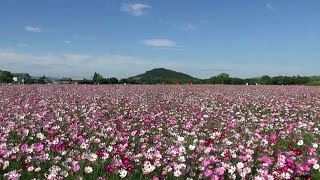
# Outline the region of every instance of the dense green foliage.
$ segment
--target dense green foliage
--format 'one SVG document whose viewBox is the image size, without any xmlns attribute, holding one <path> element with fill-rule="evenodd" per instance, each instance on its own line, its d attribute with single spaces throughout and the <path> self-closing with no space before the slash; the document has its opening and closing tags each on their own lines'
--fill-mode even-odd
<svg viewBox="0 0 320 180">
<path fill-rule="evenodd" d="M 95 72 L 93 76 L 93 82 L 96 84 L 118 84 L 119 82 L 117 78 L 113 77 L 109 78 L 105 78 L 100 74 L 96 72 Z"/>
<path fill-rule="evenodd" d="M 35 83 L 42 84 L 46 84 L 48 81 L 45 75 L 43 75 L 43 76 L 38 78 L 38 79 L 35 80 Z"/>
<path fill-rule="evenodd" d="M 4 71 L 0 70 L 0 83 L 11 83 L 12 81 L 13 76 L 11 72 L 7 71 Z"/>
<path fill-rule="evenodd" d="M 279 76 L 271 77 L 267 75 L 265 75 L 259 78 L 248 78 L 244 79 L 236 78 L 229 77 L 229 75 L 224 73 L 221 74 L 210 78 L 206 80 L 205 79 L 206 83 L 215 84 L 227 84 L 242 85 L 246 84 L 253 85 L 251 84 L 271 85 L 306 85 L 310 83 L 315 81 L 319 81 L 320 79 L 319 77 L 315 77 L 312 79 L 311 77 L 299 76 Z"/>
<path fill-rule="evenodd" d="M 124 78 L 120 80 L 114 77 L 109 78 L 105 78 L 99 73 L 95 72 L 93 76 L 93 83 L 96 84 L 154 84 L 177 84 L 175 83 L 184 84 L 220 84 L 243 85 L 253 85 L 257 84 L 266 85 L 301 85 L 320 86 L 320 76 L 313 76 L 309 77 L 305 76 L 278 76 L 272 77 L 265 75 L 261 77 L 253 78 L 249 78 L 241 79 L 243 78 L 230 77 L 229 74 L 223 73 L 216 76 L 211 77 L 207 79 L 201 79 L 195 78 L 187 74 L 163 68 L 155 68 L 142 74 L 128 78 Z M 0 83 L 12 83 L 13 74 L 8 71 L 4 71 L 0 70 Z M 31 79 L 29 83 L 33 83 L 44 84 L 49 82 L 45 75 L 37 79 Z"/>
<path fill-rule="evenodd" d="M 105 82 L 105 78 L 101 75 L 99 73 L 95 72 L 93 76 L 93 82 L 96 84 L 104 84 Z"/>
<path fill-rule="evenodd" d="M 220 74 L 207 79 L 198 79 L 183 73 L 177 72 L 170 70 L 162 68 L 157 68 L 140 75 L 120 80 L 120 83 L 137 84 L 163 84 L 161 83 L 168 84 L 183 83 L 206 84 L 222 84 L 243 85 L 247 85 L 245 84 L 252 85 L 258 84 L 265 85 L 320 85 L 320 76 L 305 77 L 307 76 L 279 76 L 271 77 L 267 75 L 257 78 L 249 78 L 241 79 L 243 78 L 230 77 L 229 74 L 223 73 Z"/>
</svg>

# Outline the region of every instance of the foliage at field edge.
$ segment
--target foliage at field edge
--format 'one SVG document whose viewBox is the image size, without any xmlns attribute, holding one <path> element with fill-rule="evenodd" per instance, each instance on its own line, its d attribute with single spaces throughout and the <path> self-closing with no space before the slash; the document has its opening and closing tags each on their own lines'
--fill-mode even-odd
<svg viewBox="0 0 320 180">
<path fill-rule="evenodd" d="M 272 77 L 265 75 L 261 77 L 253 78 L 245 78 L 245 79 L 234 77 L 230 77 L 229 74 L 223 73 L 211 77 L 207 79 L 199 79 L 183 73 L 178 72 L 163 68 L 156 68 L 142 74 L 135 76 L 118 80 L 118 79 L 114 77 L 108 78 L 103 77 L 102 75 L 96 72 L 93 75 L 92 80 L 83 80 L 82 84 L 142 84 L 174 84 L 178 83 L 183 84 L 221 84 L 244 85 L 246 84 L 253 85 L 259 84 L 264 85 L 301 85 L 316 86 L 320 86 L 320 76 L 313 76 L 309 77 L 305 76 L 278 76 Z M 48 78 L 44 75 L 37 78 L 32 78 L 23 83 L 32 84 L 45 84 L 54 80 L 52 79 L 59 80 L 55 78 Z M 13 76 L 11 72 L 5 71 L 0 71 L 0 83 L 11 83 Z"/>
</svg>

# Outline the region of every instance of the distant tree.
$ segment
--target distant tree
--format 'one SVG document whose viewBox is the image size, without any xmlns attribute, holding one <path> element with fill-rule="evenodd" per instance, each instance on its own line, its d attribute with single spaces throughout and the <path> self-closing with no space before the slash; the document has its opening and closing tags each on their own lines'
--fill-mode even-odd
<svg viewBox="0 0 320 180">
<path fill-rule="evenodd" d="M 108 84 L 118 84 L 119 82 L 117 78 L 113 77 L 112 77 L 108 79 L 107 78 Z"/>
<path fill-rule="evenodd" d="M 294 83 L 294 77 L 292 77 L 284 76 L 284 78 L 283 83 L 287 85 L 293 85 Z"/>
<path fill-rule="evenodd" d="M 127 84 L 128 82 L 126 78 L 124 78 L 120 80 L 119 83 L 122 84 Z"/>
<path fill-rule="evenodd" d="M 277 76 L 273 77 L 271 81 L 273 85 L 280 85 L 284 84 L 284 77 L 282 76 Z"/>
<path fill-rule="evenodd" d="M 0 69 L 0 83 L 11 83 L 12 81 L 13 76 L 11 72 L 7 71 L 1 71 Z"/>
<path fill-rule="evenodd" d="M 223 73 L 219 74 L 216 78 L 217 80 L 217 84 L 230 84 L 231 80 L 229 76 L 229 74 Z"/>
<path fill-rule="evenodd" d="M 99 73 L 95 72 L 93 76 L 93 82 L 96 84 L 102 84 L 107 83 L 106 79 L 101 75 Z"/>
<path fill-rule="evenodd" d="M 230 83 L 234 85 L 241 85 L 245 84 L 245 81 L 243 79 L 239 78 L 230 78 Z"/>
<path fill-rule="evenodd" d="M 37 83 L 42 84 L 46 84 L 47 83 L 47 79 L 45 75 L 41 76 L 43 77 L 38 78 Z"/>
<path fill-rule="evenodd" d="M 266 85 L 271 84 L 271 77 L 267 75 L 265 75 L 261 77 L 260 80 L 260 84 L 262 84 Z"/>
<path fill-rule="evenodd" d="M 139 84 L 138 80 L 136 80 L 132 78 L 128 78 L 126 79 L 128 84 Z"/>
<path fill-rule="evenodd" d="M 320 81 L 320 79 L 315 78 L 313 79 L 309 77 L 302 77 L 298 76 L 297 79 L 298 83 L 296 84 L 307 84 L 312 81 Z"/>
</svg>

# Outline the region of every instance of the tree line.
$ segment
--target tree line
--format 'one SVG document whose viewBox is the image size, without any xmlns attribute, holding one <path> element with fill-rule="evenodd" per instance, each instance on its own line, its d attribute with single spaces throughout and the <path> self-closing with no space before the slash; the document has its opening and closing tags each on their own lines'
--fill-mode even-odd
<svg viewBox="0 0 320 180">
<path fill-rule="evenodd" d="M 93 83 L 96 84 L 178 84 L 176 83 L 183 84 L 219 84 L 242 85 L 253 85 L 257 84 L 264 85 L 309 85 L 320 86 L 320 76 L 310 76 L 312 77 L 304 76 L 279 76 L 271 77 L 267 75 L 257 78 L 242 78 L 230 77 L 229 74 L 223 73 L 220 74 L 207 79 L 202 79 L 192 78 L 194 79 L 177 77 L 178 78 L 172 78 L 172 76 L 168 77 L 163 73 L 161 77 L 157 77 L 137 78 L 132 77 L 128 78 L 124 78 L 119 80 L 114 77 L 109 78 L 105 78 L 99 73 L 95 72 L 93 76 Z M 8 71 L 4 71 L 0 70 L 0 83 L 12 83 L 13 74 Z M 47 83 L 46 77 L 43 76 L 35 80 L 31 82 L 33 83 L 43 84 Z"/>
<path fill-rule="evenodd" d="M 230 77 L 227 73 L 223 73 L 216 76 L 214 76 L 208 79 L 202 80 L 207 84 L 227 84 L 240 85 L 251 84 L 272 85 L 307 85 L 313 82 L 317 82 L 318 80 L 320 83 L 320 77 L 316 77 L 296 76 L 279 76 L 271 77 L 267 75 L 257 78 L 243 78 L 245 79 Z"/>
<path fill-rule="evenodd" d="M 12 73 L 8 71 L 4 71 L 0 70 L 0 83 L 11 83 L 13 78 L 13 74 Z"/>
<path fill-rule="evenodd" d="M 255 84 L 264 85 L 320 85 L 320 76 L 314 76 L 310 77 L 304 76 L 279 76 L 271 77 L 267 75 L 257 78 L 242 78 L 230 77 L 229 74 L 223 73 L 220 74 L 207 79 L 197 79 L 189 80 L 191 79 L 168 78 L 164 77 L 158 78 L 159 77 L 153 78 L 152 77 L 146 78 L 125 78 L 118 80 L 116 78 L 112 78 L 108 79 L 104 78 L 99 74 L 95 73 L 93 80 L 95 84 L 118 84 L 116 83 L 125 84 L 178 84 L 176 83 L 183 84 L 216 84 L 239 85 L 257 85 Z"/>
<path fill-rule="evenodd" d="M 117 78 L 113 77 L 109 78 L 105 78 L 100 74 L 96 72 L 95 72 L 93 76 L 93 82 L 96 84 L 119 84 L 119 80 Z"/>
</svg>

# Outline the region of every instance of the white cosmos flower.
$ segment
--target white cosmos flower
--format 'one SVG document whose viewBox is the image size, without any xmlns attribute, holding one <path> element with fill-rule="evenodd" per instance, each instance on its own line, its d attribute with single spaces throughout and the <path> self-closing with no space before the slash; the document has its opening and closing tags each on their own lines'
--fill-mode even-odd
<svg viewBox="0 0 320 180">
<path fill-rule="evenodd" d="M 144 164 L 143 168 L 143 172 L 144 174 L 148 174 L 154 170 L 155 168 L 154 164 L 153 166 L 149 161 L 146 161 Z"/>
<path fill-rule="evenodd" d="M 313 165 L 313 169 L 319 170 L 318 169 L 320 168 L 319 164 L 315 164 Z"/>
<path fill-rule="evenodd" d="M 28 167 L 27 171 L 31 172 L 32 170 L 33 172 L 34 168 L 35 167 L 32 166 Z"/>
<path fill-rule="evenodd" d="M 236 171 L 236 167 L 235 166 L 231 166 L 228 168 L 228 172 L 231 174 L 232 174 Z"/>
<path fill-rule="evenodd" d="M 313 143 L 312 146 L 313 148 L 317 149 L 318 148 L 318 144 L 317 143 Z"/>
<path fill-rule="evenodd" d="M 86 143 L 82 143 L 80 146 L 81 149 L 86 149 L 90 146 Z"/>
<path fill-rule="evenodd" d="M 93 171 L 92 167 L 88 166 L 86 166 L 84 170 L 86 174 L 87 173 L 88 174 L 92 172 Z"/>
<path fill-rule="evenodd" d="M 186 161 L 184 156 L 181 156 L 177 159 L 181 162 L 185 162 Z"/>
<path fill-rule="evenodd" d="M 299 140 L 297 144 L 298 146 L 302 146 L 304 144 L 303 140 Z"/>
<path fill-rule="evenodd" d="M 41 140 L 45 139 L 45 137 L 42 133 L 38 132 L 40 133 L 37 133 L 36 137 L 40 139 Z"/>
<path fill-rule="evenodd" d="M 174 176 L 177 177 L 181 176 L 182 172 L 178 169 L 174 171 Z"/>
<path fill-rule="evenodd" d="M 189 150 L 193 151 L 196 147 L 197 146 L 191 144 L 188 146 Z"/>
<path fill-rule="evenodd" d="M 245 165 L 241 162 L 238 162 L 236 166 L 237 166 L 238 169 L 242 169 L 244 166 Z"/>
<path fill-rule="evenodd" d="M 91 153 L 88 158 L 88 160 L 92 162 L 96 161 L 98 156 L 94 153 Z"/>
<path fill-rule="evenodd" d="M 109 154 L 108 153 L 104 153 L 104 157 L 103 155 L 102 159 L 105 160 L 109 158 Z"/>
<path fill-rule="evenodd" d="M 5 170 L 9 165 L 10 164 L 9 161 L 4 161 L 3 166 L 3 170 Z"/>
<path fill-rule="evenodd" d="M 108 146 L 107 150 L 108 152 L 112 152 L 113 148 L 112 146 Z"/>
<path fill-rule="evenodd" d="M 61 171 L 60 174 L 64 177 L 68 177 L 68 172 L 66 171 Z"/>
<path fill-rule="evenodd" d="M 36 172 L 40 172 L 41 170 L 40 166 L 39 168 L 38 166 L 37 169 L 36 167 L 34 171 Z"/>
<path fill-rule="evenodd" d="M 177 140 L 180 142 L 184 142 L 185 140 L 185 138 L 180 136 L 178 136 Z"/>
<path fill-rule="evenodd" d="M 120 169 L 122 170 L 119 170 L 119 176 L 122 178 L 126 177 L 127 173 L 128 172 L 124 169 Z"/>
</svg>

